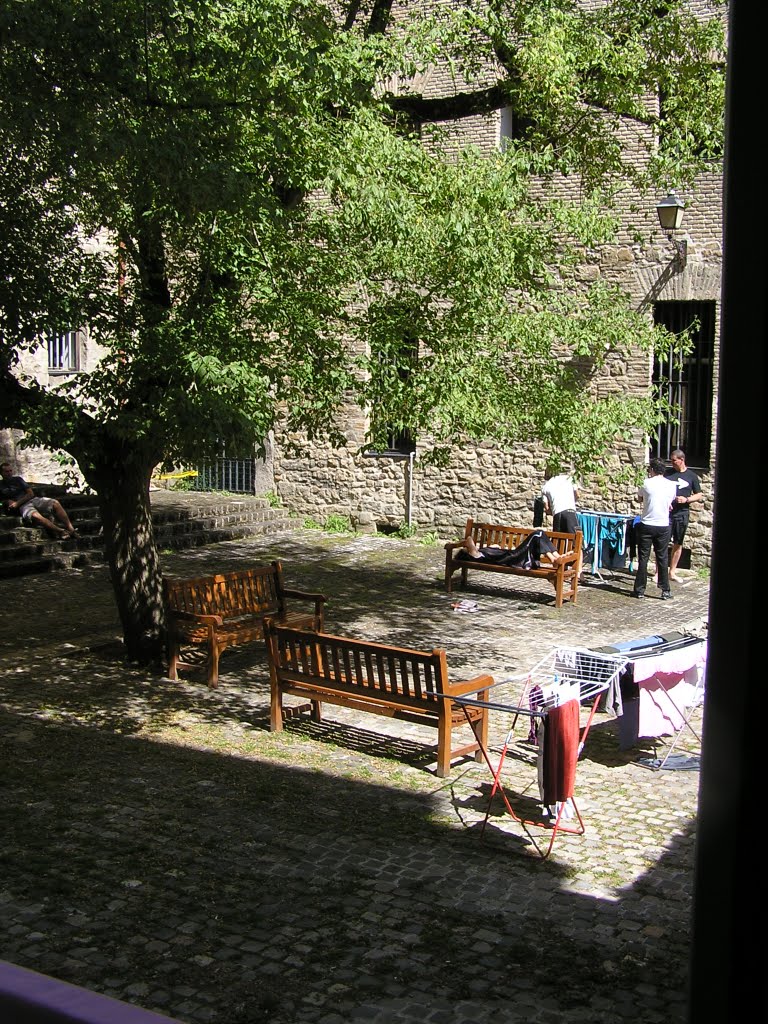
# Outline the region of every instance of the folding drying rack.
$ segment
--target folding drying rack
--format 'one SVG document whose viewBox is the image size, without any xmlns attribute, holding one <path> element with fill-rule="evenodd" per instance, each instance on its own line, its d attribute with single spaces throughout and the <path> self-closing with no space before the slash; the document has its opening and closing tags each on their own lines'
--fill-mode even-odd
<svg viewBox="0 0 768 1024">
<path fill-rule="evenodd" d="M 467 708 L 471 706 L 482 707 L 512 715 L 513 719 L 503 744 L 498 764 L 493 766 L 488 748 L 478 739 L 483 757 L 493 777 L 493 783 L 481 830 L 482 835 L 489 817 L 492 799 L 498 791 L 501 795 L 506 809 L 515 821 L 520 824 L 542 859 L 549 856 L 558 832 L 582 836 L 585 831 L 584 823 L 573 796 L 572 788 L 555 806 L 543 807 L 542 819 L 549 812 L 550 820 L 531 820 L 520 817 L 512 807 L 502 782 L 501 774 L 519 716 L 529 719 L 545 719 L 551 710 L 574 700 L 588 709 L 587 722 L 579 727 L 578 743 L 573 752 L 573 762 L 569 767 L 572 778 L 575 774 L 575 764 L 583 749 L 600 697 L 617 679 L 629 661 L 625 656 L 600 653 L 583 648 L 562 646 L 554 649 L 544 657 L 526 674 L 508 677 L 485 687 L 489 692 L 487 701 L 478 700 L 477 693 L 452 697 L 462 708 L 471 726 Z M 493 699 L 493 690 L 502 687 L 520 690 L 515 704 Z M 552 829 L 549 843 L 545 852 L 530 831 L 531 827 Z M 564 825 L 563 820 L 569 820 L 573 814 L 578 825 Z"/>
</svg>

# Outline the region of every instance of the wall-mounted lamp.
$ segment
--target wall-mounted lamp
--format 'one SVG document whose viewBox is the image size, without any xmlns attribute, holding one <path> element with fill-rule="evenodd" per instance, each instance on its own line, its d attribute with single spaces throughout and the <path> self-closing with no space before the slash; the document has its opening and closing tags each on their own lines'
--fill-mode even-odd
<svg viewBox="0 0 768 1024">
<path fill-rule="evenodd" d="M 674 232 L 681 227 L 684 212 L 685 204 L 677 195 L 672 189 L 666 198 L 657 203 L 656 208 L 660 225 L 675 249 L 674 263 L 680 271 L 686 266 L 687 258 L 687 241 L 674 239 Z"/>
</svg>

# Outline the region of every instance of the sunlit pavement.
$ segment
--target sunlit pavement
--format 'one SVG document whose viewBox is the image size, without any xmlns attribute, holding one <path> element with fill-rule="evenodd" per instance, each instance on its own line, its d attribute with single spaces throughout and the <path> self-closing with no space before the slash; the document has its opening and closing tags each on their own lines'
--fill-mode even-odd
<svg viewBox="0 0 768 1024">
<path fill-rule="evenodd" d="M 649 771 L 638 760 L 661 749 L 648 741 L 621 751 L 616 718 L 598 713 L 577 769 L 576 796 L 586 827 L 585 836 L 558 835 L 546 861 L 536 851 L 550 842 L 548 829 L 521 829 L 496 798 L 481 836 L 492 780 L 487 765 L 464 760 L 443 781 L 434 775 L 435 730 L 329 707 L 321 726 L 296 717 L 281 735 L 269 734 L 266 660 L 259 646 L 224 653 L 218 691 L 192 676 L 177 684 L 123 665 L 116 656 L 119 633 L 106 568 L 92 568 L 0 582 L 4 786 L 0 958 L 188 1021 L 255 1022 L 548 1022 L 683 1022 L 698 771 Z M 165 572 L 192 576 L 282 558 L 288 585 L 327 593 L 327 630 L 416 648 L 445 648 L 452 680 L 490 671 L 497 679 L 523 674 L 557 645 L 591 647 L 679 629 L 706 634 L 708 581 L 689 571 L 663 604 L 651 586 L 645 601 L 630 600 L 632 576 L 622 571 L 582 584 L 577 606 L 555 610 L 549 584 L 508 577 L 472 582 L 464 595 L 478 602 L 477 612 L 457 613 L 443 589 L 443 545 L 301 531 L 162 556 Z M 538 800 L 535 753 L 520 722 L 503 780 L 514 804 L 532 817 Z M 493 714 L 491 751 L 494 764 L 512 716 Z M 697 746 L 687 734 L 678 749 Z"/>
</svg>

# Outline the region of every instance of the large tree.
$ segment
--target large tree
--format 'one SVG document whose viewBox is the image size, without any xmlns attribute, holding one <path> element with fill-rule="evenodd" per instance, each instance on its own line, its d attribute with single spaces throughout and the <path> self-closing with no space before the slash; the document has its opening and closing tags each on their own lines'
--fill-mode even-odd
<svg viewBox="0 0 768 1024">
<path fill-rule="evenodd" d="M 313 0 L 1 0 L 0 22 L 0 425 L 22 428 L 29 442 L 70 453 L 100 501 L 107 555 L 130 658 L 157 659 L 163 642 L 160 573 L 149 513 L 149 479 L 162 462 L 195 461 L 222 441 L 233 447 L 260 445 L 273 427 L 339 440 L 338 411 L 351 400 L 373 408 L 371 443 L 395 423 L 431 433 L 437 451 L 466 438 L 531 439 L 575 452 L 586 467 L 622 427 L 651 423 L 649 403 L 600 393 L 588 386 L 607 357 L 629 346 L 654 346 L 655 332 L 608 288 L 563 288 L 575 250 L 610 238 L 609 197 L 673 178 L 681 183 L 719 158 L 722 87 L 720 23 L 693 19 L 676 2 L 617 0 L 585 8 L 568 0 L 474 0 L 453 5 L 353 3 L 346 9 Z M 105 352 L 96 370 L 50 391 L 23 374 L 20 357 L 50 332 L 85 325 Z M 519 131 L 505 151 L 490 159 L 471 152 L 446 156 L 440 125 L 503 107 L 513 111 Z M 426 68 L 450 65 L 456 86 L 441 97 L 418 92 Z M 546 183 L 563 174 L 579 180 L 578 201 L 556 201 Z M 664 136 L 642 161 L 624 162 L 628 125 L 643 143 Z"/>
</svg>

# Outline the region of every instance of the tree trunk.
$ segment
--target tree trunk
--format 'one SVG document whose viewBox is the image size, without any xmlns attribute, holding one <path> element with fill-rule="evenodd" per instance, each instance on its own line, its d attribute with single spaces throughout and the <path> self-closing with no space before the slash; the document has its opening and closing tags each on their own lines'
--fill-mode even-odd
<svg viewBox="0 0 768 1024">
<path fill-rule="evenodd" d="M 164 657 L 164 615 L 162 599 L 162 577 L 152 523 L 149 493 L 150 471 L 136 475 L 124 474 L 112 478 L 98 488 L 106 554 L 118 610 L 123 630 L 126 654 L 129 660 L 159 667 Z"/>
</svg>

